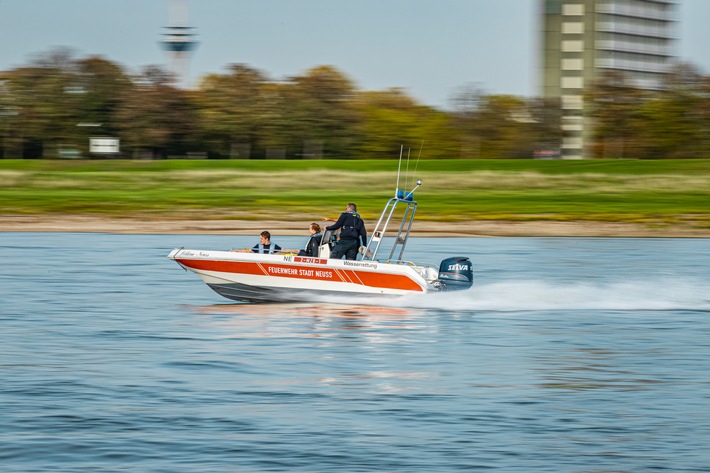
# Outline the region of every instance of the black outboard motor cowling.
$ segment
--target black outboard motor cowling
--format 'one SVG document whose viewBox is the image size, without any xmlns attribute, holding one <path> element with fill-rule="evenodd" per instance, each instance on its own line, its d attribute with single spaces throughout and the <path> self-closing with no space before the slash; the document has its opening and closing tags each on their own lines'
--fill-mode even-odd
<svg viewBox="0 0 710 473">
<path fill-rule="evenodd" d="M 473 283 L 473 276 L 472 263 L 468 257 L 452 257 L 443 260 L 440 265 L 438 277 L 438 282 L 443 286 L 443 290 L 449 291 L 456 290 L 462 290 L 469 289 Z"/>
</svg>

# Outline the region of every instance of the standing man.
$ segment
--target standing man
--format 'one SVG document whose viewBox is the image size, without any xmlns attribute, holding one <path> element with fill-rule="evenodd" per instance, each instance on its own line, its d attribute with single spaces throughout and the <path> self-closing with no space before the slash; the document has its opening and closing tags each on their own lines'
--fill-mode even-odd
<svg viewBox="0 0 710 473">
<path fill-rule="evenodd" d="M 362 219 L 356 210 L 356 204 L 352 203 L 348 203 L 345 212 L 341 214 L 339 218 L 334 225 L 325 228 L 330 231 L 341 229 L 340 238 L 336 243 L 330 258 L 341 259 L 344 254 L 347 260 L 355 260 L 357 256 L 359 246 L 361 241 L 364 247 L 367 243 L 367 233 Z"/>
</svg>

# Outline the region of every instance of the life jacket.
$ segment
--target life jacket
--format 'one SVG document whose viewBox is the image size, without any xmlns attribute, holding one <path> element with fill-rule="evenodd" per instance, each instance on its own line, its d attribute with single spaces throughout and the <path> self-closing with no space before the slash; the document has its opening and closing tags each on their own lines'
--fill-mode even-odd
<svg viewBox="0 0 710 473">
<path fill-rule="evenodd" d="M 276 245 L 272 243 L 270 244 L 268 249 L 266 249 L 264 245 L 261 243 L 259 243 L 258 248 L 258 253 L 263 254 L 273 254 L 277 251 L 275 248 Z"/>
<path fill-rule="evenodd" d="M 323 236 L 320 232 L 311 236 L 303 249 L 299 251 L 299 256 L 318 256 L 318 249 L 320 245 Z"/>
<path fill-rule="evenodd" d="M 360 234 L 359 230 L 363 223 L 361 218 L 357 212 L 353 211 L 349 211 L 344 213 L 347 215 L 341 228 L 340 238 L 355 239 L 359 239 Z"/>
<path fill-rule="evenodd" d="M 317 249 L 320 245 L 323 236 L 320 232 L 316 234 L 312 235 L 307 244 L 305 249 L 314 256 L 317 252 Z"/>
</svg>

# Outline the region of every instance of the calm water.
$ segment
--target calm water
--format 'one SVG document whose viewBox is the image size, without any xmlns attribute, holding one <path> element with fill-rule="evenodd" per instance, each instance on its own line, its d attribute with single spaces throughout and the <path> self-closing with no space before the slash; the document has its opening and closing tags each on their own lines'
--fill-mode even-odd
<svg viewBox="0 0 710 473">
<path fill-rule="evenodd" d="M 475 263 L 476 283 L 472 291 L 391 302 L 373 299 L 370 306 L 322 301 L 306 304 L 251 305 L 230 303 L 164 256 L 175 246 L 223 249 L 254 244 L 255 237 L 93 235 L 0 233 L 0 472 L 136 471 L 141 472 L 444 472 L 448 471 L 577 472 L 710 471 L 710 240 L 534 238 L 449 239 L 414 239 L 407 247 L 410 259 L 435 262 L 452 255 L 469 255 Z M 306 238 L 273 238 L 283 246 L 297 246 Z"/>
</svg>

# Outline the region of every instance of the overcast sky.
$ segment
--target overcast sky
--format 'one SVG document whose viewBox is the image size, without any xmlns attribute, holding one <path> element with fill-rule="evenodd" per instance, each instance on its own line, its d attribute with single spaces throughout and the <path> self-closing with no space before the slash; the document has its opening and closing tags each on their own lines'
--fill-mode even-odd
<svg viewBox="0 0 710 473">
<path fill-rule="evenodd" d="M 261 70 L 275 80 L 299 74 L 314 66 L 326 64 L 335 66 L 353 80 L 360 89 L 371 90 L 400 87 L 424 104 L 446 108 L 456 90 L 468 84 L 476 84 L 486 92 L 531 96 L 537 94 L 538 0 L 189 0 L 189 24 L 196 28 L 199 44 L 189 63 L 188 85 L 194 86 L 203 74 L 224 71 L 227 64 L 244 63 Z M 169 24 L 169 0 L 0 0 L 0 71 L 26 64 L 39 54 L 59 46 L 72 48 L 78 56 L 100 55 L 123 66 L 130 72 L 137 72 L 142 66 L 169 63 L 159 44 L 162 28 Z M 680 0 L 677 34 L 679 58 L 695 64 L 710 75 L 710 0 Z"/>
</svg>

